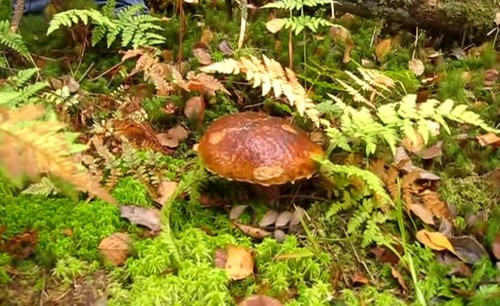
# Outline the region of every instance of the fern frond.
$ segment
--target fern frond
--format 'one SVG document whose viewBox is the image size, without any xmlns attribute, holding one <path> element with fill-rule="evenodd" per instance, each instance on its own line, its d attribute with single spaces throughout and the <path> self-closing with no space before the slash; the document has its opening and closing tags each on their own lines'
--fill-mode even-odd
<svg viewBox="0 0 500 306">
<path fill-rule="evenodd" d="M 238 74 L 243 73 L 246 79 L 251 82 L 254 88 L 258 87 L 262 87 L 262 96 L 266 95 L 272 90 L 276 99 L 283 95 L 286 97 L 290 105 L 295 108 L 299 115 L 308 117 L 316 126 L 319 126 L 319 112 L 312 100 L 298 80 L 294 72 L 287 68 L 283 68 L 277 61 L 268 58 L 264 55 L 262 61 L 253 56 L 242 57 L 238 60 L 228 59 L 206 66 L 200 68 L 201 71 L 208 73 Z"/>
<path fill-rule="evenodd" d="M 85 146 L 72 144 L 77 135 L 73 133 L 65 133 L 60 130 L 66 128 L 64 124 L 52 118 L 41 120 L 46 114 L 43 107 L 34 105 L 27 105 L 16 109 L 0 108 L 0 158 L 0 164 L 12 177 L 17 178 L 25 174 L 32 179 L 36 178 L 42 173 L 47 173 L 59 177 L 63 180 L 72 184 L 80 191 L 88 192 L 112 204 L 117 204 L 115 199 L 104 189 L 100 185 L 94 178 L 77 166 L 71 155 L 85 148 Z"/>
<path fill-rule="evenodd" d="M 27 188 L 20 193 L 26 194 L 39 195 L 48 197 L 48 196 L 52 195 L 56 195 L 60 193 L 60 191 L 58 187 L 47 177 L 43 177 L 40 181 L 32 184 Z"/>
<path fill-rule="evenodd" d="M 10 32 L 10 22 L 7 20 L 2 20 L 0 23 L 0 47 L 6 47 L 17 52 L 24 58 L 29 59 L 30 57 L 29 51 L 21 35 L 17 33 Z"/>
</svg>

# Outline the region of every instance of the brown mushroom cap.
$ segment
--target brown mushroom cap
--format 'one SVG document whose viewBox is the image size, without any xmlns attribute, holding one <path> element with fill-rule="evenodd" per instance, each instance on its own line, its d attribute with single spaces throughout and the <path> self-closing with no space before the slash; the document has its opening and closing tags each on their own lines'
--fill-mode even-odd
<svg viewBox="0 0 500 306">
<path fill-rule="evenodd" d="M 221 117 L 211 124 L 201 139 L 198 146 L 198 153 L 204 166 L 210 171 L 227 179 L 248 182 L 266 186 L 283 184 L 312 176 L 316 168 L 315 162 L 310 158 L 322 156 L 323 152 L 322 147 L 310 140 L 305 132 L 289 123 L 284 119 L 254 112 L 243 112 Z"/>
</svg>

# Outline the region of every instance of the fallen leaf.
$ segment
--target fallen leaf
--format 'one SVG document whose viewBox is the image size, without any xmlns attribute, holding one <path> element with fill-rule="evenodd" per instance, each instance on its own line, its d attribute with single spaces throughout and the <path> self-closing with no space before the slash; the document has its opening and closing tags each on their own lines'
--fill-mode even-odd
<svg viewBox="0 0 500 306">
<path fill-rule="evenodd" d="M 200 47 L 196 48 L 193 48 L 192 52 L 195 57 L 201 65 L 208 65 L 212 63 L 212 59 L 208 49 Z"/>
<path fill-rule="evenodd" d="M 350 60 L 350 53 L 354 47 L 354 42 L 351 35 L 350 31 L 346 28 L 342 26 L 338 25 L 333 25 L 330 30 L 330 35 L 335 42 L 339 42 L 344 44 L 345 46 L 344 54 L 343 59 L 343 63 L 348 63 Z"/>
<path fill-rule="evenodd" d="M 272 33 L 274 34 L 278 32 L 283 28 L 286 23 L 286 20 L 281 18 L 276 18 L 266 22 L 266 24 L 265 25 L 267 30 Z"/>
<path fill-rule="evenodd" d="M 279 229 L 275 229 L 273 233 L 275 240 L 279 243 L 283 243 L 286 238 L 286 234 L 283 230 Z"/>
<path fill-rule="evenodd" d="M 393 46 L 393 42 L 392 38 L 388 38 L 380 41 L 375 48 L 375 54 L 378 60 L 381 61 L 383 60 L 385 56 L 391 52 Z"/>
<path fill-rule="evenodd" d="M 369 283 L 369 281 L 367 277 L 363 274 L 359 272 L 352 277 L 352 282 L 354 286 L 365 285 Z"/>
<path fill-rule="evenodd" d="M 453 218 L 453 214 L 449 207 L 446 203 L 442 201 L 438 193 L 434 191 L 428 190 L 424 190 L 420 195 L 424 204 L 428 210 L 432 212 L 434 216 L 448 220 L 450 220 Z"/>
<path fill-rule="evenodd" d="M 296 208 L 291 217 L 289 223 L 290 227 L 297 225 L 300 223 L 305 214 L 305 210 L 304 209 L 300 207 L 296 207 Z"/>
<path fill-rule="evenodd" d="M 112 263 L 115 266 L 119 266 L 123 265 L 127 258 L 129 253 L 131 242 L 131 238 L 125 233 L 115 233 L 101 240 L 98 248 L 105 259 Z"/>
<path fill-rule="evenodd" d="M 227 56 L 231 56 L 234 55 L 234 51 L 233 50 L 229 44 L 227 40 L 223 40 L 219 45 L 219 50 L 224 53 L 223 54 Z"/>
<path fill-rule="evenodd" d="M 413 59 L 409 61 L 408 66 L 411 71 L 417 76 L 421 76 L 424 72 L 425 71 L 425 67 L 422 61 L 418 59 Z"/>
<path fill-rule="evenodd" d="M 446 236 L 441 233 L 437 232 L 430 232 L 426 230 L 419 230 L 416 235 L 416 239 L 423 244 L 433 250 L 441 251 L 446 250 L 454 252 L 454 248 Z"/>
<path fill-rule="evenodd" d="M 243 247 L 238 246 L 234 245 L 230 245 L 226 247 L 227 258 L 225 268 L 229 275 L 231 279 L 236 280 L 240 280 L 245 278 L 252 274 L 253 274 L 254 264 L 254 260 L 251 251 Z"/>
<path fill-rule="evenodd" d="M 460 260 L 455 256 L 449 253 L 445 252 L 437 252 L 436 257 L 437 261 L 446 266 L 450 267 L 450 272 L 449 270 L 448 275 L 455 275 L 455 276 L 468 278 L 468 277 L 472 276 L 472 272 L 468 265 Z"/>
<path fill-rule="evenodd" d="M 166 133 L 179 141 L 183 141 L 183 140 L 187 139 L 187 138 L 189 134 L 188 130 L 186 129 L 181 125 L 178 125 L 174 127 L 169 129 Z"/>
<path fill-rule="evenodd" d="M 186 117 L 198 123 L 199 124 L 201 124 L 203 120 L 205 108 L 205 103 L 203 97 L 199 96 L 196 96 L 191 98 L 186 102 L 184 110 L 184 113 Z"/>
<path fill-rule="evenodd" d="M 38 243 L 38 234 L 36 230 L 26 230 L 10 238 L 7 241 L 3 242 L 0 239 L 0 252 L 6 252 L 11 256 L 16 259 L 23 260 L 28 258 L 36 252 L 36 247 Z M 0 231 L 2 231 L 6 228 L 2 227 Z"/>
<path fill-rule="evenodd" d="M 264 295 L 255 295 L 248 297 L 238 304 L 238 306 L 280 306 L 284 305 L 278 300 Z"/>
<path fill-rule="evenodd" d="M 238 206 L 234 206 L 230 211 L 229 216 L 230 220 L 233 220 L 238 218 L 241 216 L 248 206 L 249 205 L 236 205 Z"/>
<path fill-rule="evenodd" d="M 476 138 L 479 142 L 480 145 L 484 147 L 488 145 L 494 144 L 498 145 L 500 141 L 500 137 L 495 134 L 491 132 L 489 132 L 487 133 L 482 135 L 476 136 Z"/>
<path fill-rule="evenodd" d="M 158 133 L 160 134 L 156 134 L 155 137 L 159 144 L 162 146 L 173 149 L 177 147 L 178 147 L 179 143 L 178 139 L 177 139 L 170 135 L 166 133 Z"/>
<path fill-rule="evenodd" d="M 423 159 L 427 160 L 442 156 L 443 152 L 442 151 L 442 147 L 443 141 L 438 141 L 436 144 L 426 149 L 424 149 L 418 152 L 416 152 L 416 156 L 417 155 Z"/>
<path fill-rule="evenodd" d="M 156 232 L 160 230 L 161 226 L 160 216 L 161 216 L 160 210 L 152 208 L 147 208 L 139 206 L 133 205 L 122 205 L 120 207 L 121 217 L 128 219 L 132 224 L 136 224 L 144 226 Z"/>
<path fill-rule="evenodd" d="M 266 227 L 271 225 L 275 223 L 279 215 L 279 213 L 273 210 L 269 210 L 264 214 L 259 223 L 259 226 L 262 227 Z"/>
<path fill-rule="evenodd" d="M 421 220 L 425 223 L 431 225 L 435 225 L 433 217 L 434 217 L 433 213 L 424 206 L 425 205 L 415 203 L 411 203 L 409 206 L 410 211 L 414 213 Z"/>
<path fill-rule="evenodd" d="M 238 223 L 233 221 L 233 224 L 247 235 L 253 238 L 258 239 L 262 239 L 268 236 L 272 235 L 272 233 L 259 228 L 254 227 L 247 225 Z"/>
<path fill-rule="evenodd" d="M 484 87 L 489 88 L 491 88 L 496 82 L 498 78 L 499 72 L 495 69 L 489 69 L 484 72 L 484 81 L 483 83 Z"/>
<path fill-rule="evenodd" d="M 177 188 L 178 184 L 177 182 L 165 181 L 161 181 L 158 188 L 158 192 L 159 196 L 156 200 L 156 202 L 163 206 L 175 192 Z"/>
<path fill-rule="evenodd" d="M 378 247 L 378 246 L 371 249 L 370 248 L 370 252 L 374 255 L 376 259 L 382 263 L 388 263 L 392 265 L 396 265 L 399 261 L 399 257 L 390 250 L 386 248 Z"/>
<path fill-rule="evenodd" d="M 225 250 L 223 249 L 216 249 L 215 251 L 214 260 L 215 266 L 222 269 L 226 267 L 225 266 L 227 261 L 227 254 Z"/>
<path fill-rule="evenodd" d="M 406 293 L 408 290 L 407 286 L 403 277 L 398 270 L 391 266 L 391 273 L 393 277 L 397 280 L 399 284 Z"/>
<path fill-rule="evenodd" d="M 497 260 L 500 260 L 500 233 L 496 235 L 494 240 L 493 241 L 491 246 L 492 250 L 492 252 L 494 256 Z"/>
<path fill-rule="evenodd" d="M 205 27 L 202 31 L 202 34 L 200 38 L 200 42 L 206 46 L 210 45 L 211 41 L 214 39 L 215 35 L 210 29 L 206 28 Z"/>
<path fill-rule="evenodd" d="M 450 237 L 448 238 L 454 250 L 454 254 L 463 261 L 470 264 L 475 264 L 483 258 L 489 256 L 487 252 L 483 246 L 472 236 L 459 236 L 457 237 Z"/>
<path fill-rule="evenodd" d="M 279 228 L 279 227 L 283 227 L 287 225 L 290 221 L 292 216 L 292 212 L 288 211 L 283 211 L 285 212 L 280 213 L 275 223 L 275 226 Z"/>
</svg>

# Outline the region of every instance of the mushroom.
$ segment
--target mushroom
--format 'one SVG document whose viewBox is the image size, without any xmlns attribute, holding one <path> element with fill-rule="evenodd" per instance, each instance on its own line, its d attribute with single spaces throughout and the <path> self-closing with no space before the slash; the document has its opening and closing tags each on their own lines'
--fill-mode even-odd
<svg viewBox="0 0 500 306">
<path fill-rule="evenodd" d="M 279 185 L 303 179 L 308 179 L 313 175 L 317 166 L 312 158 L 323 156 L 324 152 L 321 146 L 313 142 L 304 131 L 281 118 L 255 112 L 242 112 L 237 114 L 226 115 L 213 122 L 202 137 L 198 146 L 198 154 L 204 167 L 210 171 L 226 179 L 251 183 L 266 186 Z"/>
</svg>

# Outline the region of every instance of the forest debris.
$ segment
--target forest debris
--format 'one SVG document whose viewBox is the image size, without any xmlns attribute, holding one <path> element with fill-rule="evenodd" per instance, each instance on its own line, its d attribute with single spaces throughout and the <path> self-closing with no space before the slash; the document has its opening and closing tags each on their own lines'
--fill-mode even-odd
<svg viewBox="0 0 500 306">
<path fill-rule="evenodd" d="M 0 252 L 6 252 L 11 256 L 16 259 L 23 260 L 29 258 L 36 251 L 36 247 L 38 243 L 38 234 L 36 230 L 32 229 L 30 230 L 26 230 L 8 239 L 7 241 L 3 242 L 0 239 Z M 0 237 L 5 229 L 5 227 L 0 227 Z"/>
<path fill-rule="evenodd" d="M 489 132 L 488 133 L 477 136 L 476 137 L 476 138 L 481 146 L 484 147 L 490 145 L 496 145 L 498 146 L 500 142 L 500 137 L 495 134 L 496 133 Z"/>
<path fill-rule="evenodd" d="M 262 227 L 266 227 L 271 225 L 275 223 L 279 215 L 279 214 L 277 211 L 273 210 L 269 210 L 263 215 L 259 223 L 259 226 Z"/>
<path fill-rule="evenodd" d="M 437 252 L 436 255 L 436 260 L 442 264 L 451 268 L 448 274 L 450 275 L 454 275 L 460 277 L 470 277 L 472 274 L 472 272 L 468 265 L 459 259 L 455 256 L 449 253 L 443 252 Z"/>
<path fill-rule="evenodd" d="M 155 138 L 161 146 L 168 147 L 166 148 L 174 149 L 178 147 L 179 143 L 178 139 L 166 133 L 159 133 L 155 135 Z"/>
<path fill-rule="evenodd" d="M 238 306 L 282 306 L 283 304 L 279 301 L 278 300 L 268 296 L 264 295 L 255 295 L 248 297 L 238 304 Z"/>
<path fill-rule="evenodd" d="M 166 133 L 179 141 L 182 141 L 188 138 L 189 134 L 189 131 L 181 125 L 177 125 L 174 127 L 170 128 Z"/>
<path fill-rule="evenodd" d="M 421 194 L 422 200 L 428 210 L 429 209 L 436 217 L 443 218 L 449 220 L 453 219 L 453 214 L 450 209 L 450 208 L 446 203 L 441 200 L 439 195 L 437 192 L 429 190 L 424 190 Z"/>
<path fill-rule="evenodd" d="M 354 41 L 352 38 L 350 31 L 346 28 L 342 26 L 338 25 L 333 25 L 330 30 L 330 35 L 335 42 L 339 42 L 344 44 L 345 48 L 343 58 L 343 63 L 346 63 L 350 62 L 350 54 L 352 50 L 354 47 Z"/>
<path fill-rule="evenodd" d="M 374 255 L 376 259 L 382 263 L 388 263 L 392 265 L 396 265 L 399 261 L 399 257 L 392 251 L 386 248 L 381 247 L 377 246 L 370 249 L 370 253 Z"/>
<path fill-rule="evenodd" d="M 238 206 L 234 206 L 230 211 L 229 216 L 230 220 L 234 220 L 240 217 L 246 209 L 249 206 L 247 205 L 236 205 Z"/>
<path fill-rule="evenodd" d="M 286 238 L 286 234 L 283 230 L 279 229 L 275 229 L 273 233 L 273 235 L 275 239 L 278 243 L 283 243 Z"/>
<path fill-rule="evenodd" d="M 265 25 L 267 30 L 273 34 L 277 33 L 282 30 L 286 23 L 286 20 L 282 18 L 274 18 L 274 19 L 267 21 Z"/>
<path fill-rule="evenodd" d="M 369 279 L 363 273 L 359 272 L 357 272 L 352 278 L 352 285 L 354 286 L 365 285 L 369 283 Z"/>
<path fill-rule="evenodd" d="M 438 141 L 436 144 L 428 148 L 416 152 L 416 156 L 417 155 L 423 159 L 427 160 L 442 156 L 443 152 L 442 151 L 442 147 L 443 141 Z"/>
<path fill-rule="evenodd" d="M 421 76 L 424 72 L 425 71 L 425 67 L 422 61 L 418 59 L 412 59 L 408 62 L 408 66 L 411 71 L 417 76 Z"/>
<path fill-rule="evenodd" d="M 185 105 L 184 112 L 185 116 L 191 120 L 192 120 L 200 125 L 203 120 L 205 108 L 205 104 L 204 100 L 202 96 L 196 96 L 191 98 L 187 101 Z"/>
<path fill-rule="evenodd" d="M 425 223 L 431 225 L 435 225 L 433 217 L 434 217 L 433 213 L 429 210 L 423 205 L 418 203 L 412 203 L 410 204 L 409 205 L 409 209 L 421 220 Z"/>
<path fill-rule="evenodd" d="M 99 245 L 99 249 L 104 258 L 116 266 L 120 266 L 123 265 L 127 258 L 129 253 L 130 247 L 132 241 L 130 237 L 125 233 L 115 233 L 107 237 L 102 240 Z"/>
<path fill-rule="evenodd" d="M 117 120 L 113 120 L 113 127 L 117 138 L 123 137 L 125 138 L 137 147 L 144 148 L 149 148 L 153 150 L 168 154 L 172 153 L 167 147 L 163 146 L 157 138 L 161 138 L 161 136 L 157 137 L 156 131 L 146 122 L 137 123 L 137 122 L 130 120 Z"/>
<path fill-rule="evenodd" d="M 128 219 L 132 224 L 136 224 L 144 226 L 155 232 L 160 231 L 161 227 L 160 215 L 161 216 L 160 210 L 152 208 L 147 208 L 139 206 L 133 205 L 122 205 L 120 207 L 121 217 Z"/>
<path fill-rule="evenodd" d="M 447 250 L 454 252 L 453 246 L 445 235 L 441 233 L 437 232 L 430 232 L 426 230 L 421 230 L 417 232 L 416 237 L 417 240 L 426 246 L 434 250 L 440 251 Z"/>
<path fill-rule="evenodd" d="M 467 236 L 450 237 L 448 238 L 454 249 L 453 253 L 459 258 L 463 261 L 470 264 L 474 264 L 481 260 L 483 257 L 488 256 L 487 252 L 481 244 L 472 236 L 466 235 Z"/>
<path fill-rule="evenodd" d="M 258 239 L 262 239 L 268 236 L 272 235 L 272 233 L 265 230 L 236 222 L 233 221 L 233 224 L 247 235 L 253 238 Z"/>
<path fill-rule="evenodd" d="M 305 211 L 302 207 L 296 207 L 296 208 L 292 215 L 290 219 L 290 224 L 289 222 L 290 227 L 294 226 L 300 223 L 306 212 Z"/>
<path fill-rule="evenodd" d="M 391 38 L 387 38 L 382 40 L 376 45 L 375 50 L 375 54 L 377 58 L 377 60 L 381 62 L 391 51 L 393 46 L 393 39 Z"/>
<path fill-rule="evenodd" d="M 189 81 L 188 81 L 187 85 L 187 89 L 191 91 L 196 91 L 202 94 L 206 94 L 210 96 L 215 96 L 217 91 L 221 91 L 227 95 L 231 95 L 229 91 L 225 87 L 220 80 L 210 75 L 203 73 L 194 74 L 191 70 L 186 76 Z"/>
<path fill-rule="evenodd" d="M 178 186 L 177 182 L 168 181 L 164 180 L 162 181 L 161 181 L 158 188 L 158 192 L 159 196 L 155 201 L 161 205 L 163 206 L 175 192 Z"/>
<path fill-rule="evenodd" d="M 198 61 L 201 65 L 208 65 L 212 63 L 212 59 L 208 49 L 205 44 L 197 43 L 199 44 L 195 44 L 194 48 L 192 50 L 193 54 Z"/>
<path fill-rule="evenodd" d="M 236 280 L 240 280 L 245 278 L 253 274 L 254 265 L 254 261 L 251 250 L 240 246 L 234 245 L 228 245 L 225 250 L 216 250 L 215 258 L 215 262 L 217 267 L 225 269 L 228 273 L 231 279 Z"/>
<path fill-rule="evenodd" d="M 484 73 L 484 80 L 483 84 L 485 88 L 491 88 L 496 82 L 498 78 L 499 72 L 495 69 L 487 69 Z"/>
<path fill-rule="evenodd" d="M 229 44 L 227 40 L 223 40 L 219 45 L 219 49 L 223 54 L 227 56 L 230 56 L 234 55 L 234 51 L 233 50 Z"/>
<path fill-rule="evenodd" d="M 494 240 L 493 241 L 491 246 L 492 250 L 492 252 L 494 256 L 497 260 L 500 260 L 500 233 L 496 235 Z"/>
<path fill-rule="evenodd" d="M 279 228 L 279 227 L 283 227 L 287 225 L 290 221 L 292 216 L 292 212 L 288 211 L 285 211 L 279 214 L 275 223 L 275 226 Z"/>
<path fill-rule="evenodd" d="M 399 284 L 405 292 L 408 292 L 408 288 L 404 279 L 400 272 L 397 270 L 392 266 L 391 267 L 391 273 L 393 277 L 397 280 Z"/>
</svg>

